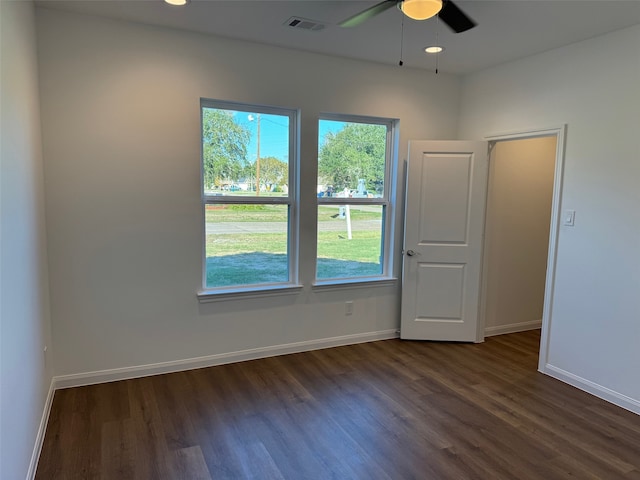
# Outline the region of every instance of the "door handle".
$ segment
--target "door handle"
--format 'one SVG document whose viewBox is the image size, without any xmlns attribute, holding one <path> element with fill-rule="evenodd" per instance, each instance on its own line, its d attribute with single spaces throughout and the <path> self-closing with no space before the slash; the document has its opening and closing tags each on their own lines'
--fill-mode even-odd
<svg viewBox="0 0 640 480">
<path fill-rule="evenodd" d="M 406 253 L 408 256 L 414 256 L 415 254 L 416 253 L 412 250 L 407 250 Z"/>
</svg>

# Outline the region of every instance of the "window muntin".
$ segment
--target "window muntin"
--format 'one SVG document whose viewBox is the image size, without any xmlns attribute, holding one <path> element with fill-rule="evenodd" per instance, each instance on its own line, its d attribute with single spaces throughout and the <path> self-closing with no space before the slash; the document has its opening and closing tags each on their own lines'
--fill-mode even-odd
<svg viewBox="0 0 640 480">
<path fill-rule="evenodd" d="M 318 281 L 325 281 L 372 277 L 385 277 L 389 275 L 388 255 L 390 242 L 390 226 L 389 190 L 393 145 L 393 124 L 392 120 L 332 115 L 323 117 L 319 120 L 317 193 L 318 201 L 318 224 L 316 277 Z"/>
<path fill-rule="evenodd" d="M 295 251 L 296 231 L 295 216 L 291 214 L 297 195 L 295 181 L 297 125 L 297 111 L 273 107 L 261 107 L 211 100 L 201 100 L 202 141 L 202 193 L 205 230 L 203 285 L 205 290 L 225 290 L 243 288 L 258 288 L 265 285 L 292 284 L 297 282 L 297 259 L 288 253 Z"/>
</svg>

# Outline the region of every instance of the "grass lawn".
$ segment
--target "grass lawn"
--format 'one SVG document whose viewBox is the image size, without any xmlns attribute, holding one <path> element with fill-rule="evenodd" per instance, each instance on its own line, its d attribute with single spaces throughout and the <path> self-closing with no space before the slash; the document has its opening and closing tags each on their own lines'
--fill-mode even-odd
<svg viewBox="0 0 640 480">
<path fill-rule="evenodd" d="M 288 278 L 286 234 L 280 233 L 260 233 L 250 235 L 232 234 L 207 236 L 206 252 L 207 260 L 207 287 L 214 287 L 244 284 L 279 282 L 286 282 Z M 381 274 L 382 270 L 379 257 L 381 250 L 381 236 L 379 231 L 355 231 L 352 240 L 345 239 L 337 232 L 320 232 L 318 236 L 318 278 L 355 277 L 375 275 Z"/>
</svg>

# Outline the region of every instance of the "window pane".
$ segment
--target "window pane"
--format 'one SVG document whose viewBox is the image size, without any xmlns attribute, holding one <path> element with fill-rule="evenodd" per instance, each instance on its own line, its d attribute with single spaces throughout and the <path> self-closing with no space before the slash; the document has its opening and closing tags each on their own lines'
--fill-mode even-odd
<svg viewBox="0 0 640 480">
<path fill-rule="evenodd" d="M 206 195 L 245 196 L 288 196 L 289 182 L 289 117 L 285 115 L 259 113 L 203 107 L 202 112 L 203 169 L 204 191 Z"/>
<path fill-rule="evenodd" d="M 346 122 L 320 119 L 319 125 L 318 189 L 318 197 L 333 196 L 338 193 L 354 197 L 382 197 L 384 193 L 384 186 L 387 128 L 387 125 Z"/>
<path fill-rule="evenodd" d="M 318 210 L 318 244 L 317 279 L 346 278 L 381 275 L 383 271 L 382 229 L 384 208 L 379 205 L 349 205 L 345 206 L 319 205 Z"/>
<path fill-rule="evenodd" d="M 289 271 L 287 249 L 288 205 L 265 205 L 255 204 L 243 205 L 206 205 L 205 212 L 206 242 L 206 288 L 264 283 L 280 283 L 289 281 Z"/>
</svg>

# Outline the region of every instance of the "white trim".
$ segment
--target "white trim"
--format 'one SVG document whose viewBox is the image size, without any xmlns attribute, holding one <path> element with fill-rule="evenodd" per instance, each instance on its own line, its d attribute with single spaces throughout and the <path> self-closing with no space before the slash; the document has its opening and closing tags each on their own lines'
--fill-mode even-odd
<svg viewBox="0 0 640 480">
<path fill-rule="evenodd" d="M 539 360 L 539 366 L 548 363 L 549 349 L 549 341 L 551 329 L 553 300 L 556 272 L 558 243 L 561 215 L 560 211 L 561 207 L 561 198 L 563 183 L 566 125 L 557 128 L 556 161 L 556 168 L 554 178 L 554 183 L 552 205 L 552 217 L 550 226 L 547 270 L 547 274 L 545 282 L 545 290 L 542 323 L 542 327 Z"/>
<path fill-rule="evenodd" d="M 483 224 L 483 236 L 481 252 L 481 274 L 479 294 L 479 307 L 477 319 L 476 334 L 475 344 L 484 342 L 485 337 L 488 336 L 486 326 L 487 296 L 487 289 L 489 265 L 488 256 L 488 247 L 491 237 L 487 232 L 487 224 L 492 208 L 490 197 L 491 189 L 494 183 L 495 168 L 492 153 L 493 144 L 487 141 L 487 159 L 488 165 L 487 184 L 485 198 L 485 206 Z"/>
<path fill-rule="evenodd" d="M 358 277 L 360 278 L 344 279 L 339 279 L 319 280 L 312 284 L 312 291 L 319 291 L 342 290 L 346 288 L 361 288 L 384 287 L 395 286 L 397 282 L 397 278 L 393 277 L 372 277 L 374 278 Z"/>
<path fill-rule="evenodd" d="M 304 289 L 303 285 L 293 284 L 282 284 L 280 285 L 256 285 L 248 287 L 238 287 L 203 290 L 197 292 L 198 301 L 201 303 L 206 303 L 229 300 L 259 298 L 267 296 L 284 295 L 298 294 Z"/>
<path fill-rule="evenodd" d="M 41 419 L 36 437 L 32 454 L 26 478 L 28 480 L 33 480 L 35 477 L 40 456 L 44 440 L 53 400 L 55 388 L 55 383 L 53 378 L 50 383 L 50 384 Z"/>
<path fill-rule="evenodd" d="M 288 205 L 292 203 L 289 196 L 245 196 L 235 195 L 237 196 L 230 195 L 226 196 L 222 195 L 219 196 L 203 193 L 203 203 L 211 205 L 222 204 L 226 205 L 243 204 L 255 204 L 260 205 L 264 204 L 275 205 Z"/>
<path fill-rule="evenodd" d="M 193 358 L 166 362 L 105 370 L 68 375 L 54 377 L 55 389 L 59 389 L 96 384 L 182 371 L 226 364 L 281 355 L 374 341 L 398 338 L 397 329 L 387 330 L 305 341 L 238 351 Z"/>
<path fill-rule="evenodd" d="M 640 401 L 637 400 L 588 380 L 559 368 L 549 364 L 546 364 L 539 369 L 540 372 L 550 376 L 595 396 L 639 415 L 640 415 Z"/>
<path fill-rule="evenodd" d="M 549 345 L 549 340 L 551 328 L 553 300 L 556 272 L 558 241 L 560 221 L 561 198 L 563 182 L 565 151 L 565 142 L 567 123 L 553 127 L 510 132 L 485 136 L 485 140 L 491 142 L 550 136 L 556 136 L 556 155 L 550 229 L 546 279 L 542 321 L 542 327 L 539 356 L 539 370 L 544 372 L 544 366 L 548 363 Z"/>
<path fill-rule="evenodd" d="M 203 225 L 201 258 L 202 272 L 202 284 L 203 288 L 198 294 L 199 302 L 207 302 L 227 299 L 221 296 L 215 298 L 208 293 L 207 286 L 207 261 L 206 246 L 207 242 L 206 223 L 206 206 L 213 204 L 231 205 L 236 204 L 254 204 L 287 205 L 289 210 L 287 235 L 288 267 L 289 283 L 298 284 L 298 267 L 299 261 L 298 254 L 299 229 L 297 212 L 300 201 L 299 175 L 300 153 L 299 145 L 300 125 L 300 109 L 225 101 L 200 97 L 200 132 L 202 137 L 203 128 L 204 108 L 217 109 L 249 113 L 277 115 L 289 118 L 288 132 L 289 140 L 288 183 L 289 189 L 286 196 L 261 196 L 257 193 L 253 196 L 223 195 L 206 195 L 204 188 L 204 152 L 202 138 L 200 142 L 200 174 L 201 212 Z M 237 285 L 241 291 L 248 285 Z M 249 286 L 248 290 L 256 290 L 255 286 Z M 269 284 L 259 284 L 265 286 L 270 289 Z M 223 287 L 223 294 L 229 294 L 232 292 L 225 292 Z M 256 184 L 256 189 L 259 190 L 260 186 Z"/>
<path fill-rule="evenodd" d="M 387 206 L 389 202 L 385 198 L 381 197 L 373 197 L 369 198 L 359 197 L 345 197 L 333 196 L 331 197 L 318 197 L 317 200 L 318 206 L 323 205 L 344 205 L 348 204 L 353 205 L 376 205 Z"/>
<path fill-rule="evenodd" d="M 392 275 L 394 256 L 392 249 L 396 226 L 395 219 L 397 204 L 395 183 L 397 178 L 399 141 L 399 119 L 395 118 L 375 117 L 337 113 L 319 113 L 317 127 L 323 121 L 334 121 L 382 126 L 386 127 L 385 144 L 385 162 L 383 192 L 381 197 L 370 198 L 336 197 L 318 197 L 317 206 L 338 205 L 382 205 L 382 230 L 383 242 L 381 246 L 382 268 L 382 277 L 388 278 Z M 324 279 L 318 279 L 317 265 L 316 261 L 315 276 L 315 285 L 323 285 Z"/>
<path fill-rule="evenodd" d="M 485 337 L 505 334 L 521 332 L 531 330 L 540 329 L 542 325 L 542 319 L 530 321 L 516 323 L 505 325 L 493 326 L 485 328 L 484 333 Z"/>
<path fill-rule="evenodd" d="M 556 135 L 560 132 L 564 133 L 567 124 L 563 124 L 559 126 L 526 130 L 517 130 L 493 134 L 484 136 L 484 140 L 491 142 L 498 141 L 517 140 L 519 139 L 530 138 L 552 136 Z"/>
</svg>

